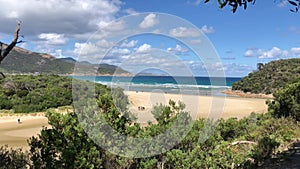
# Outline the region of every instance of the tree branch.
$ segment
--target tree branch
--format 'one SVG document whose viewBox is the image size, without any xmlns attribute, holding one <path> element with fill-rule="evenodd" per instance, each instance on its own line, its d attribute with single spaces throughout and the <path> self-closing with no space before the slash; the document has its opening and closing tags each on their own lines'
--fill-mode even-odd
<svg viewBox="0 0 300 169">
<path fill-rule="evenodd" d="M 252 141 L 237 141 L 232 143 L 227 147 L 234 146 L 240 144 L 253 144 L 257 145 L 257 143 Z"/>
<path fill-rule="evenodd" d="M 5 48 L 2 54 L 2 42 L 1 44 L 0 63 L 2 62 L 2 61 L 9 53 L 15 46 L 18 42 L 19 34 L 21 24 L 21 20 L 20 22 L 19 20 L 15 31 L 14 37 L 12 41 L 6 48 L 6 50 Z"/>
<path fill-rule="evenodd" d="M 6 77 L 1 71 L 0 73 L 3 78 L 5 78 Z"/>
</svg>

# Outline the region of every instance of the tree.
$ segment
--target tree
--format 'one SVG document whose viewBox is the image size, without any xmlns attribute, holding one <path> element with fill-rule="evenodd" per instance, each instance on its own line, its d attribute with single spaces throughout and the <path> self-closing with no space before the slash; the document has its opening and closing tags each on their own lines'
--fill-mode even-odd
<svg viewBox="0 0 300 169">
<path fill-rule="evenodd" d="M 226 6 L 231 6 L 232 8 L 232 12 L 235 13 L 237 9 L 237 8 L 242 7 L 246 10 L 249 3 L 250 4 L 255 4 L 256 0 L 218 0 L 219 6 L 221 9 L 225 7 Z M 290 9 L 291 12 L 298 12 L 298 10 L 300 7 L 300 0 L 288 0 L 288 2 L 296 9 Z M 211 1 L 212 0 L 206 0 L 203 2 L 207 3 Z M 275 1 L 277 0 L 273 0 Z"/>
<path fill-rule="evenodd" d="M 50 129 L 44 128 L 41 132 L 38 137 L 34 137 L 30 138 L 29 143 L 30 147 L 30 152 L 31 168 L 101 168 L 103 161 L 103 151 L 90 139 L 88 137 L 81 126 L 74 112 L 69 113 L 65 115 L 54 113 L 49 112 L 47 115 L 49 123 L 52 127 Z"/>
<path fill-rule="evenodd" d="M 300 82 L 296 82 L 298 83 L 295 83 L 288 85 L 282 89 L 274 93 L 274 97 L 275 97 L 274 101 L 268 101 L 269 111 L 273 116 L 278 117 L 284 116 L 285 117 L 291 116 L 297 120 L 298 121 L 300 121 Z"/>
<path fill-rule="evenodd" d="M 257 68 L 259 71 L 263 69 L 264 68 L 264 64 L 262 63 L 257 63 Z"/>
<path fill-rule="evenodd" d="M 21 26 L 21 21 L 18 21 L 18 22 L 14 35 L 14 37 L 11 43 L 4 49 L 4 46 L 7 46 L 3 44 L 5 43 L 0 42 L 0 64 L 15 46 L 16 44 L 24 42 L 21 40 L 22 41 L 18 41 L 20 28 Z M 5 76 L 1 71 L 0 73 L 5 79 Z"/>
<path fill-rule="evenodd" d="M 6 146 L 4 147 L 0 147 L 0 168 L 11 169 L 15 168 L 24 169 L 28 168 L 29 161 L 28 157 L 26 153 L 20 149 L 10 149 Z"/>
</svg>

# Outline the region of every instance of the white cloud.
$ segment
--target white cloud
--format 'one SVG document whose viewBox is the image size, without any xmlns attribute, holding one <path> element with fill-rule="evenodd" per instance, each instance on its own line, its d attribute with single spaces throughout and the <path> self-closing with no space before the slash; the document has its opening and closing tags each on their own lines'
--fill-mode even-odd
<svg viewBox="0 0 300 169">
<path fill-rule="evenodd" d="M 0 15 L 0 21 L 1 25 L 6 25 L 0 27 L 0 32 L 6 35 L 12 36 L 11 32 L 16 26 L 16 20 L 18 19 L 22 21 L 21 30 L 21 35 L 24 35 L 26 41 L 30 41 L 30 48 L 38 52 L 47 52 L 59 56 L 59 50 L 62 49 L 72 51 L 73 57 L 76 57 L 74 51 L 78 51 L 78 48 L 70 49 L 64 49 L 70 39 L 81 42 L 85 41 L 102 26 L 107 26 L 105 31 L 116 32 L 121 32 L 127 23 L 117 22 L 110 24 L 114 19 L 115 21 L 117 15 L 120 11 L 122 3 L 120 0 L 49 0 L 45 1 L 37 0 L 28 0 L 24 1 L 14 0 L 0 0 L 0 4 L 6 4 L 1 6 Z M 102 44 L 94 44 L 100 46 L 110 46 L 104 42 L 100 42 Z M 101 35 L 95 35 L 99 39 L 103 38 L 103 35 L 99 33 Z"/>
<path fill-rule="evenodd" d="M 124 29 L 125 28 L 125 24 L 124 21 L 120 20 L 122 21 L 106 22 L 108 21 L 100 21 L 98 24 L 99 28 L 100 28 L 105 31 L 112 32 L 120 31 Z"/>
<path fill-rule="evenodd" d="M 105 49 L 100 47 L 93 43 L 89 42 L 87 43 L 75 43 L 73 53 L 74 55 L 78 56 L 78 60 L 81 61 L 88 61 L 94 63 L 100 62 L 99 61 L 100 58 L 101 60 L 101 56 L 105 54 L 106 50 Z"/>
<path fill-rule="evenodd" d="M 188 52 L 188 49 L 184 48 L 181 46 L 177 44 L 175 48 L 167 48 L 167 51 L 175 54 L 183 54 Z"/>
<path fill-rule="evenodd" d="M 280 58 L 295 57 L 299 57 L 300 55 L 300 48 L 292 48 L 289 50 L 283 50 L 277 47 L 274 47 L 269 50 L 260 49 L 256 48 L 252 48 L 245 51 L 244 56 L 249 57 L 257 57 L 261 59 L 265 59 Z"/>
<path fill-rule="evenodd" d="M 131 53 L 129 49 L 125 48 L 117 48 L 113 49 L 110 53 L 110 55 L 127 55 Z"/>
<path fill-rule="evenodd" d="M 170 35 L 176 37 L 196 37 L 200 36 L 200 31 L 194 28 L 180 27 L 176 27 L 178 28 L 171 29 L 169 32 Z"/>
<path fill-rule="evenodd" d="M 212 26 L 208 27 L 209 26 L 206 25 L 202 26 L 201 31 L 206 34 L 214 33 L 215 31 L 213 27 Z"/>
<path fill-rule="evenodd" d="M 125 8 L 124 12 L 130 15 L 133 15 L 138 13 L 134 10 L 135 9 L 130 8 L 126 9 Z"/>
<path fill-rule="evenodd" d="M 71 34 L 87 32 L 95 32 L 98 28 L 98 24 L 102 21 L 109 22 L 115 19 L 115 15 L 120 9 L 122 2 L 118 0 L 103 0 L 99 1 L 91 0 L 47 0 L 49 1 L 31 0 L 22 1 L 16 0 L 0 0 L 0 4 L 6 4 L 1 6 L 0 15 L 0 23 L 6 27 L 0 27 L 0 32 L 6 33 L 10 34 L 10 28 L 16 26 L 15 19 L 20 19 L 23 24 L 22 31 L 27 37 L 32 36 L 46 32 L 52 32 L 60 34 Z"/>
<path fill-rule="evenodd" d="M 143 53 L 148 51 L 152 48 L 151 45 L 145 43 L 145 44 L 142 45 L 136 49 L 136 52 L 139 53 Z"/>
<path fill-rule="evenodd" d="M 26 43 L 19 43 L 19 45 L 18 46 L 22 48 L 27 49 L 28 48 L 28 44 Z M 1 36 L 0 38 L 1 40 Z"/>
<path fill-rule="evenodd" d="M 120 46 L 120 47 L 131 48 L 135 47 L 137 45 L 138 41 L 139 40 L 130 40 L 132 41 L 127 42 L 129 41 L 124 41 Z"/>
<path fill-rule="evenodd" d="M 151 52 L 143 53 L 139 53 L 135 52 L 128 56 L 121 62 L 120 66 L 125 69 L 135 74 L 147 69 L 156 68 L 154 69 L 162 70 L 173 75 L 191 75 L 187 73 L 191 72 L 185 67 L 187 66 L 184 61 L 180 60 L 172 55 L 163 51 L 161 51 L 162 53 L 157 55 L 157 51 L 153 53 Z"/>
<path fill-rule="evenodd" d="M 53 52 L 55 53 L 49 53 L 52 55 L 58 58 L 64 58 L 65 56 L 63 54 L 63 50 L 62 49 L 58 49 Z"/>
<path fill-rule="evenodd" d="M 293 47 L 295 48 L 291 48 L 290 52 L 292 56 L 300 56 L 300 47 Z"/>
<path fill-rule="evenodd" d="M 46 41 L 42 43 L 45 43 L 49 45 L 62 45 L 66 44 L 68 40 L 65 36 L 64 34 L 50 33 L 43 33 L 39 35 L 38 38 L 43 41 Z"/>
<path fill-rule="evenodd" d="M 97 40 L 96 45 L 100 47 L 109 49 L 110 48 L 113 46 L 113 43 L 108 41 L 104 39 L 102 39 L 98 41 Z"/>
<path fill-rule="evenodd" d="M 158 21 L 156 14 L 150 13 L 152 14 L 147 15 L 144 19 L 140 24 L 139 26 L 144 29 L 152 27 L 159 23 L 159 19 Z"/>
<path fill-rule="evenodd" d="M 255 67 L 254 67 L 244 64 L 228 63 L 230 64 L 223 64 L 226 76 L 233 77 L 238 77 L 236 76 L 240 77 L 245 76 L 250 72 L 251 72 L 257 68 Z"/>
</svg>

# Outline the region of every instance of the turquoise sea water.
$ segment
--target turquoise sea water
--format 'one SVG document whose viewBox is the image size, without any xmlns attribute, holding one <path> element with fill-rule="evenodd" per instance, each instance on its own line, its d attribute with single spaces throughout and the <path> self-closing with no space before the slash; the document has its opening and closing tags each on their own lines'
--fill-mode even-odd
<svg viewBox="0 0 300 169">
<path fill-rule="evenodd" d="M 230 89 L 233 83 L 240 80 L 242 78 L 230 77 L 223 78 L 217 77 L 212 78 L 208 77 L 182 77 L 160 76 L 136 76 L 132 77 L 116 76 L 73 76 L 73 78 L 90 81 L 103 84 L 109 87 L 120 87 L 127 91 L 138 91 L 153 92 L 176 93 L 188 94 L 205 95 L 222 95 L 222 90 Z"/>
</svg>

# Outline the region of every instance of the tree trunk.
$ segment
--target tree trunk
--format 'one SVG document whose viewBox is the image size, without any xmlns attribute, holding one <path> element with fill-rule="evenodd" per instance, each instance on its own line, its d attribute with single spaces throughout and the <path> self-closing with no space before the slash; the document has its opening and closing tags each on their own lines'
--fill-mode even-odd
<svg viewBox="0 0 300 169">
<path fill-rule="evenodd" d="M 4 49 L 3 48 L 4 46 L 2 42 L 0 42 L 0 65 L 3 60 L 10 52 L 15 46 L 17 43 L 21 43 L 24 41 L 18 41 L 20 28 L 21 24 L 21 20 L 20 22 L 19 20 L 14 34 L 14 37 L 11 43 Z M 5 76 L 1 71 L 0 73 L 5 79 Z"/>
</svg>

